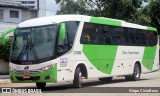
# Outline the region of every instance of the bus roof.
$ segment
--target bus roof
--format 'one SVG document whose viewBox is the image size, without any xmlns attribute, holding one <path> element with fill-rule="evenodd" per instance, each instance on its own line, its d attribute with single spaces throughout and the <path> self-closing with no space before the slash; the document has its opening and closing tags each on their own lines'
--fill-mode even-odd
<svg viewBox="0 0 160 96">
<path fill-rule="evenodd" d="M 28 20 L 21 23 L 16 27 L 25 27 L 40 26 L 52 24 L 63 22 L 68 21 L 81 21 L 81 20 L 85 22 L 97 23 L 98 24 L 103 24 L 115 26 L 127 27 L 131 28 L 144 29 L 144 30 L 157 31 L 156 28 L 152 27 L 144 26 L 132 23 L 126 22 L 122 20 L 108 18 L 100 17 L 96 17 L 81 15 L 53 15 L 55 16 L 50 16 L 37 18 Z"/>
</svg>

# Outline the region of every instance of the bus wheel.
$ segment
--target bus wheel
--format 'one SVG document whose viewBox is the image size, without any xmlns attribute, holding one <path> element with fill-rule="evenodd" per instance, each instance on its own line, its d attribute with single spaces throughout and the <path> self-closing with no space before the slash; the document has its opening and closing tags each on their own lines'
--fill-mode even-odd
<svg viewBox="0 0 160 96">
<path fill-rule="evenodd" d="M 37 88 L 42 89 L 44 89 L 46 85 L 46 83 L 36 83 Z"/>
<path fill-rule="evenodd" d="M 141 73 L 140 66 L 137 64 L 135 64 L 134 71 L 132 75 L 130 76 L 125 76 L 125 79 L 128 81 L 138 81 L 140 78 Z"/>
<path fill-rule="evenodd" d="M 74 87 L 78 88 L 82 87 L 82 74 L 80 68 L 78 67 L 75 72 L 73 83 Z"/>
<path fill-rule="evenodd" d="M 105 82 L 111 81 L 113 77 L 107 77 L 103 78 L 99 78 L 100 81 Z"/>
</svg>

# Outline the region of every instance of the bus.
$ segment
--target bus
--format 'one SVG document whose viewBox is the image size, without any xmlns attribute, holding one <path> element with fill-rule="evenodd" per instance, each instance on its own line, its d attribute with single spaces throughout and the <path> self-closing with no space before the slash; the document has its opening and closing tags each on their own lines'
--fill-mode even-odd
<svg viewBox="0 0 160 96">
<path fill-rule="evenodd" d="M 82 87 L 83 79 L 95 78 L 99 78 L 100 81 L 111 81 L 114 76 L 124 76 L 126 80 L 131 80 L 135 81 L 139 80 L 142 73 L 147 73 L 154 72 L 159 70 L 159 48 L 158 37 L 156 28 L 130 23 L 120 20 L 101 17 L 97 17 L 81 15 L 57 15 L 53 16 L 37 18 L 25 21 L 17 25 L 16 30 L 15 30 L 11 47 L 11 51 L 9 69 L 9 73 L 11 82 L 16 83 L 35 83 L 38 88 L 45 88 L 47 83 L 55 83 L 69 81 L 73 82 L 74 87 Z"/>
</svg>

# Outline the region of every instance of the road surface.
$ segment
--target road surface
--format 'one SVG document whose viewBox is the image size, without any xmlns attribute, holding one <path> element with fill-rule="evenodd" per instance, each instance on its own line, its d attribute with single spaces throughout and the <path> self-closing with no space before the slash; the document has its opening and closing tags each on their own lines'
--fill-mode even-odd
<svg viewBox="0 0 160 96">
<path fill-rule="evenodd" d="M 105 94 L 109 94 L 113 96 L 119 96 L 109 92 L 107 91 L 109 90 L 114 91 L 112 90 L 117 90 L 117 92 L 121 92 L 121 91 L 118 91 L 124 88 L 124 87 L 128 87 L 133 89 L 135 86 L 135 88 L 140 87 L 145 87 L 153 89 L 151 88 L 154 87 L 159 87 L 158 89 L 160 89 L 160 75 L 160 71 L 152 73 L 144 74 L 141 75 L 141 79 L 138 81 L 127 81 L 123 78 L 125 77 L 114 77 L 112 81 L 110 82 L 101 82 L 97 79 L 95 79 L 83 80 L 83 88 L 78 88 L 80 89 L 74 88 L 72 86 L 72 82 L 67 82 L 59 83 L 53 84 L 55 83 L 49 84 L 47 84 L 46 88 L 43 90 L 41 91 L 46 94 L 51 93 L 57 94 L 55 95 L 61 96 L 61 94 L 77 94 L 74 96 L 79 96 L 81 95 L 76 93 L 86 94 L 87 93 L 92 94 L 92 95 L 93 96 L 96 94 L 97 94 L 96 96 L 99 94 L 100 95 Z M 23 88 L 30 89 L 35 89 L 36 87 L 37 86 L 33 83 L 14 83 L 6 82 L 4 83 L 0 83 L 0 87 L 2 88 L 6 87 L 13 88 L 20 88 L 25 89 Z M 148 93 L 145 95 L 142 96 L 148 96 L 153 95 L 160 96 L 160 93 Z M 102 92 L 103 89 L 107 89 L 107 90 L 106 92 Z M 131 95 L 129 96 L 134 96 L 127 92 L 126 92 L 128 95 L 125 96 Z M 135 93 L 138 94 L 142 95 L 142 93 Z M 40 96 L 45 96 L 41 94 L 40 94 Z M 122 92 L 124 94 L 125 92 Z M 108 89 L 106 88 L 110 88 Z M 95 93 L 93 94 L 91 93 Z"/>
</svg>

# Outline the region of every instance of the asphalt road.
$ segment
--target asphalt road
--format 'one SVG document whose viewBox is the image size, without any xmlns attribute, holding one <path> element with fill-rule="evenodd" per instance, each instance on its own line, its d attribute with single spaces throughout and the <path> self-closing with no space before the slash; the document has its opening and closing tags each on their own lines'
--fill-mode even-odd
<svg viewBox="0 0 160 96">
<path fill-rule="evenodd" d="M 41 91 L 44 93 L 110 93 L 114 92 L 121 93 L 127 93 L 127 90 L 128 92 L 131 87 L 131 89 L 135 88 L 144 87 L 156 89 L 158 87 L 159 87 L 158 89 L 160 89 L 160 76 L 160 71 L 152 73 L 144 74 L 141 75 L 141 79 L 138 81 L 127 81 L 123 78 L 125 77 L 114 77 L 112 81 L 108 82 L 101 82 L 97 79 L 95 79 L 83 80 L 83 88 L 75 88 L 72 86 L 72 82 L 67 82 L 59 83 L 53 84 L 55 83 L 49 84 L 47 84 L 46 88 Z M 0 88 L 8 87 L 10 88 L 27 89 L 35 89 L 36 87 L 37 86 L 33 83 L 14 83 L 6 82 L 4 83 L 0 83 Z M 152 88 L 155 87 L 157 87 L 156 88 Z"/>
</svg>

